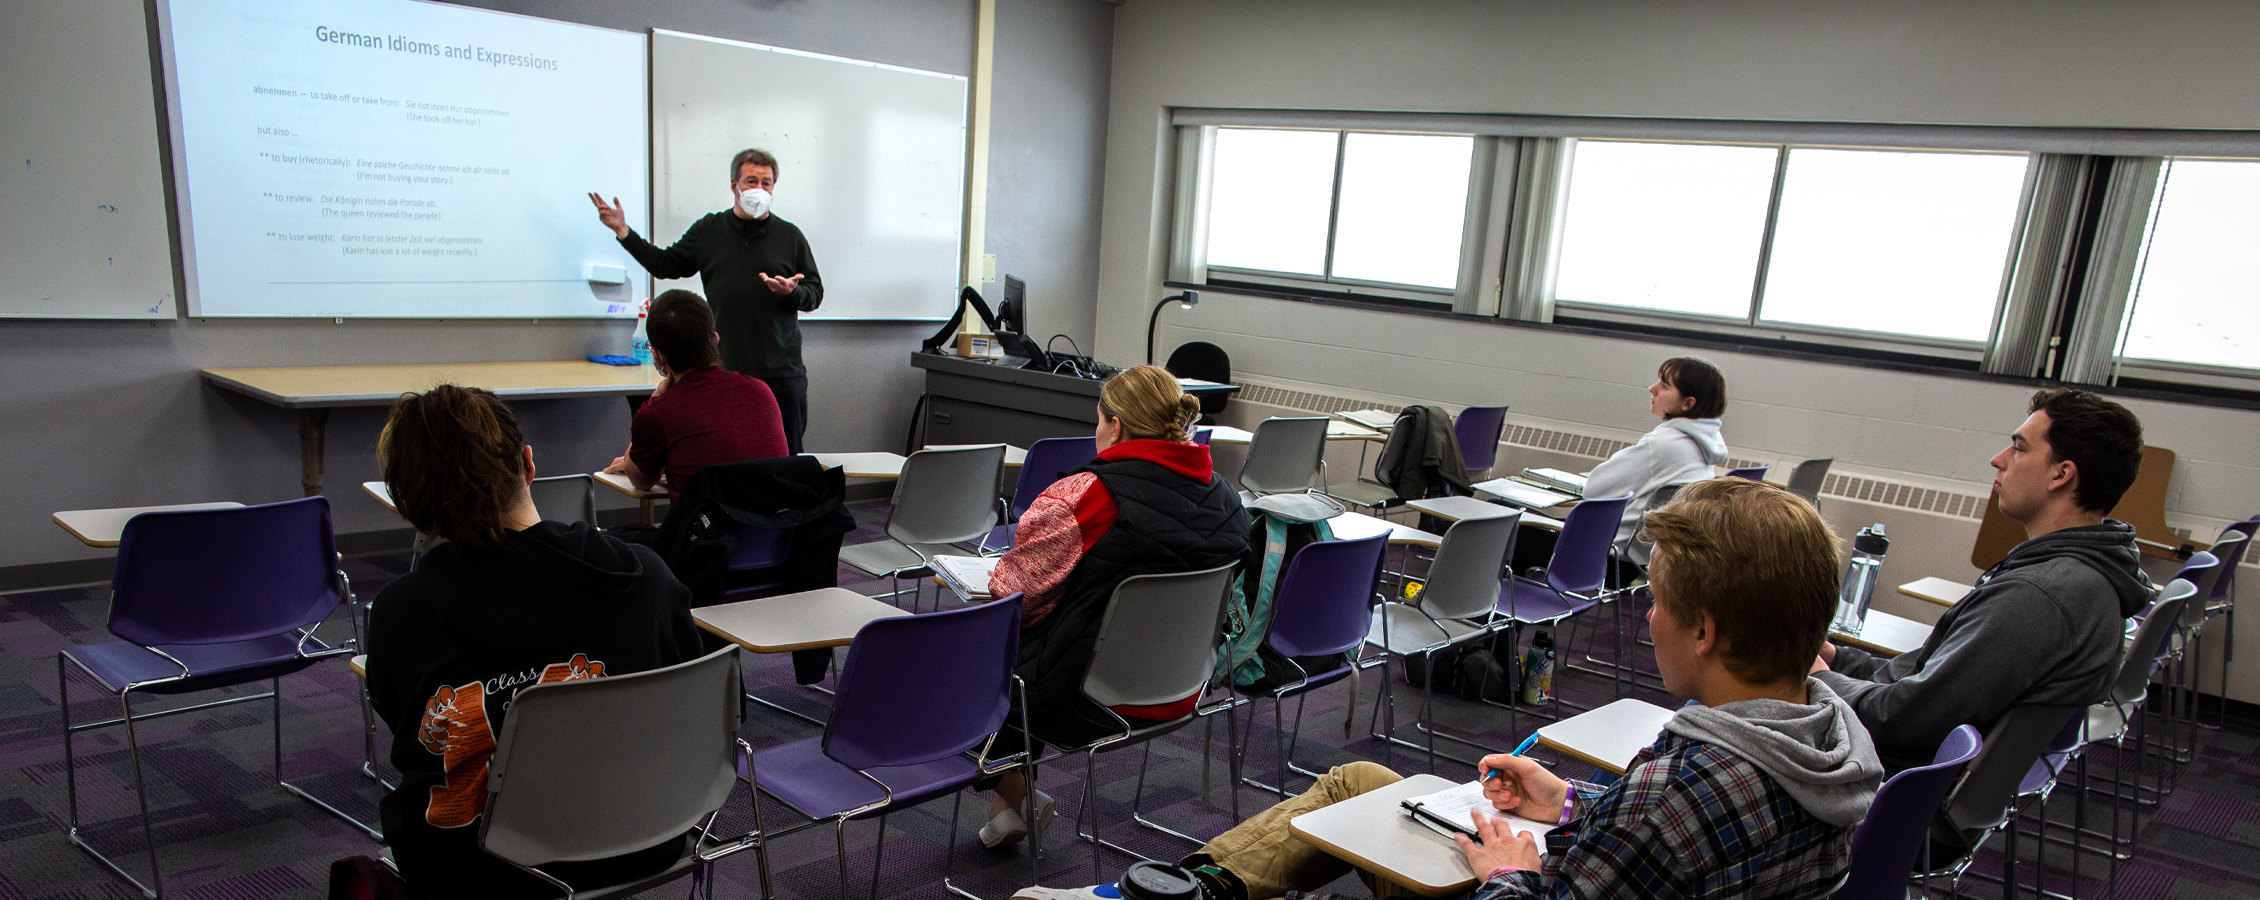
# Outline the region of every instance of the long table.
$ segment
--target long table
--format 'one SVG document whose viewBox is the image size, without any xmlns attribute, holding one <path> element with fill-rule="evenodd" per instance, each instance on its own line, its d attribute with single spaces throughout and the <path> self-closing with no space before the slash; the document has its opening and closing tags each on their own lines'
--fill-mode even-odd
<svg viewBox="0 0 2260 900">
<path fill-rule="evenodd" d="M 302 463 L 301 485 L 306 497 L 321 493 L 326 424 L 332 408 L 389 405 L 402 394 L 426 390 L 443 383 L 483 388 L 508 399 L 547 399 L 608 396 L 647 397 L 661 380 L 652 366 L 616 367 L 582 361 L 229 368 L 203 369 L 201 375 L 215 386 L 298 412 Z"/>
</svg>

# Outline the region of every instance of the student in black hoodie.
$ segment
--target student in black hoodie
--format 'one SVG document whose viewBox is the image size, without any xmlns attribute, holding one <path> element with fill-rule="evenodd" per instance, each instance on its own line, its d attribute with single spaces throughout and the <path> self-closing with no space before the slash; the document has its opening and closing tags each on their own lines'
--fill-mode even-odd
<svg viewBox="0 0 2260 900">
<path fill-rule="evenodd" d="M 554 897 L 553 888 L 478 848 L 477 833 L 486 798 L 486 768 L 511 697 L 529 685 L 651 670 L 696 658 L 702 648 L 689 612 L 689 593 L 651 550 L 624 543 L 585 525 L 542 521 L 527 488 L 536 474 L 531 452 L 506 405 L 488 391 L 445 385 L 397 400 L 378 444 L 380 466 L 400 513 L 420 531 L 445 540 L 377 596 L 371 615 L 366 670 L 371 702 L 395 734 L 391 757 L 403 780 L 379 805 L 387 842 L 413 897 Z M 550 874 L 578 886 L 598 886 L 657 872 L 677 858 L 682 847 L 673 842 L 621 857 L 549 867 Z"/>
</svg>

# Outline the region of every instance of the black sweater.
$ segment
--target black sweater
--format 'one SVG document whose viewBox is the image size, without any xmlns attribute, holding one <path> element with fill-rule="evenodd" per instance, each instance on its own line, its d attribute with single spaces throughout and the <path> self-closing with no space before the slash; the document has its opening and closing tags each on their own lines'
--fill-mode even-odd
<svg viewBox="0 0 2260 900">
<path fill-rule="evenodd" d="M 511 697 L 531 684 L 647 671 L 698 657 L 702 646 L 689 612 L 689 593 L 650 550 L 629 545 L 587 527 L 544 521 L 486 548 L 443 543 L 422 557 L 417 567 L 380 591 L 371 614 L 366 671 L 371 703 L 395 735 L 390 758 L 402 775 L 400 786 L 379 803 L 384 831 L 413 895 L 433 898 L 554 896 L 540 881 L 479 850 L 477 835 L 486 797 L 486 770 Z M 550 867 L 551 873 L 583 888 L 655 872 L 677 858 L 681 846 L 666 845 L 626 856 Z"/>
<path fill-rule="evenodd" d="M 730 370 L 758 378 L 780 378 L 805 376 L 797 314 L 817 309 L 823 300 L 823 287 L 809 244 L 797 226 L 772 214 L 760 220 L 746 220 L 727 210 L 704 216 L 689 227 L 675 244 L 663 250 L 632 231 L 619 242 L 652 275 L 665 280 L 699 275 L 716 316 L 722 366 Z M 776 277 L 805 276 L 791 294 L 776 295 L 761 281 L 761 273 Z"/>
</svg>

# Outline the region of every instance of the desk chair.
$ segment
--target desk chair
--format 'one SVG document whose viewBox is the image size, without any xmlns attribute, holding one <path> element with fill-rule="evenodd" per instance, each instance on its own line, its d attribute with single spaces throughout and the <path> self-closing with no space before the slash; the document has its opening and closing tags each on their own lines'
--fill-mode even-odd
<svg viewBox="0 0 2260 900">
<path fill-rule="evenodd" d="M 355 651 L 354 645 L 332 646 L 315 637 L 316 630 L 340 604 L 353 601 L 349 580 L 339 567 L 326 497 L 317 497 L 239 508 L 143 513 L 126 522 L 118 548 L 107 627 L 120 641 L 64 647 L 57 655 L 58 705 L 62 710 L 69 840 L 151 899 L 162 896 L 162 880 L 136 725 L 151 718 L 265 699 L 272 700 L 276 782 L 282 789 L 356 826 L 375 840 L 376 830 L 282 778 L 280 677 Z M 73 737 L 77 732 L 124 724 L 150 874 L 145 886 L 81 835 Z M 74 666 L 120 703 L 120 717 L 74 724 L 67 687 Z M 175 695 L 260 682 L 270 682 L 267 692 L 136 714 L 131 702 L 135 694 Z"/>
<path fill-rule="evenodd" d="M 997 526 L 984 536 L 975 549 L 982 555 L 992 555 L 1010 547 L 1014 540 L 1018 520 L 1041 493 L 1062 477 L 1095 458 L 1097 453 L 1094 436 L 1043 438 L 1030 445 L 1016 481 L 1015 492 L 1008 509 L 1006 523 Z"/>
<path fill-rule="evenodd" d="M 1384 741 L 1385 766 L 1391 745 L 1426 751 L 1431 771 L 1435 767 L 1437 736 L 1480 749 L 1483 745 L 1461 737 L 1440 733 L 1433 725 L 1434 668 L 1437 651 L 1491 634 L 1495 625 L 1501 571 L 1505 566 L 1523 513 L 1516 511 L 1499 516 L 1458 520 L 1447 528 L 1416 599 L 1407 602 L 1389 598 L 1373 609 L 1366 641 L 1382 651 L 1377 660 L 1360 660 L 1361 666 L 1381 666 L 1383 695 L 1375 707 L 1374 718 L 1383 725 L 1371 735 Z M 1402 658 L 1408 666 L 1417 654 L 1426 666 L 1421 708 L 1414 727 L 1429 737 L 1424 746 L 1396 737 L 1393 683 L 1387 670 L 1390 657 Z"/>
<path fill-rule="evenodd" d="M 2166 683 L 2173 689 L 2165 710 L 2169 729 L 2162 739 L 2172 745 L 2172 763 L 2183 764 L 2194 758 L 2196 735 L 2195 658 L 2196 640 L 2204 622 L 2202 601 L 2192 601 L 2181 609 L 2167 643 L 2171 667 Z M 2173 581 L 2189 581 L 2200 597 L 2211 595 L 2225 567 L 2211 551 L 2201 551 L 2191 555 L 2174 576 Z M 2148 607 L 2131 617 L 2142 622 L 2157 614 L 2162 601 L 2155 601 Z M 2166 788 L 2161 783 L 2161 796 Z"/>
<path fill-rule="evenodd" d="M 1244 503 L 1262 494 L 1307 491 L 1315 484 L 1326 484 L 1324 455 L 1328 417 L 1267 418 L 1254 430 L 1238 480 Z"/>
<path fill-rule="evenodd" d="M 1088 811 L 1091 829 L 1077 836 L 1092 845 L 1093 881 L 1102 879 L 1100 847 L 1141 859 L 1148 857 L 1100 837 L 1099 795 L 1095 783 L 1095 758 L 1099 753 L 1145 744 L 1198 720 L 1239 705 L 1233 698 L 1197 708 L 1183 717 L 1164 721 L 1127 719 L 1112 709 L 1121 706 L 1159 706 L 1206 693 L 1224 638 L 1225 601 L 1238 564 L 1230 563 L 1209 569 L 1180 573 L 1131 576 L 1118 584 L 1110 598 L 1098 632 L 1089 668 L 1079 688 L 1084 697 L 1100 706 L 1122 731 L 1081 745 L 1067 746 L 1050 741 L 1059 751 L 1036 762 L 1043 763 L 1077 753 L 1085 756 L 1086 771 L 1078 820 Z M 1132 802 L 1133 823 L 1198 844 L 1202 841 L 1143 819 L 1139 809 L 1144 783 L 1143 765 Z"/>
<path fill-rule="evenodd" d="M 2172 649 L 2168 640 L 2184 608 L 2196 600 L 2199 591 L 2192 582 L 2178 578 L 2170 582 L 2162 596 L 2134 632 L 2106 701 L 2088 708 L 2084 722 L 2084 741 L 2090 744 L 2108 742 L 2115 746 L 2114 769 L 2109 798 L 2143 803 L 2141 778 L 2147 767 L 2146 723 L 2142 716 L 2152 676 L 2168 661 Z M 2131 857 L 2139 833 L 2127 836 L 2125 854 L 2119 853 L 2118 804 L 2113 802 L 2109 839 L 2115 861 Z M 2136 760 L 2132 794 L 2123 792 L 2125 739 L 2130 732 L 2134 733 Z M 2161 800 L 2166 787 L 2163 773 L 2148 804 Z"/>
<path fill-rule="evenodd" d="M 737 735 L 741 720 L 737 695 L 741 669 L 736 647 L 727 647 L 687 662 L 649 671 L 530 686 L 517 693 L 496 736 L 495 752 L 488 765 L 486 807 L 480 821 L 479 844 L 484 851 L 552 885 L 572 900 L 624 897 L 675 880 L 716 859 L 756 846 L 748 839 L 714 841 L 710 829 L 736 782 L 738 764 L 751 750 Z M 684 842 L 683 853 L 662 871 L 620 884 L 577 889 L 538 868 L 558 862 L 598 860 L 644 850 L 670 842 Z"/>
<path fill-rule="evenodd" d="M 578 519 L 564 519 L 551 514 L 544 517 L 564 521 L 581 521 L 593 526 L 598 526 L 596 509 L 595 476 L 589 473 L 576 473 L 565 475 L 537 477 L 529 487 L 538 507 L 546 510 L 558 508 L 556 504 L 543 504 L 544 497 L 556 499 L 575 499 L 569 488 L 577 485 L 580 489 L 577 498 L 581 513 Z"/>
<path fill-rule="evenodd" d="M 1277 787 L 1242 777 L 1238 782 L 1285 797 L 1295 796 L 1285 788 L 1291 770 L 1315 777 L 1321 774 L 1293 767 L 1292 758 L 1308 693 L 1353 674 L 1356 660 L 1347 658 L 1339 665 L 1313 672 L 1295 660 L 1353 655 L 1366 639 L 1386 548 L 1386 533 L 1361 539 L 1318 542 L 1305 545 L 1289 563 L 1276 594 L 1271 621 L 1262 644 L 1272 651 L 1271 662 L 1288 668 L 1270 688 L 1234 686 L 1234 690 L 1252 699 L 1272 699 L 1277 759 Z M 1281 709 L 1289 696 L 1299 699 L 1294 729 L 1285 729 Z M 1255 710 L 1250 706 L 1248 735 L 1252 738 Z M 1244 759 L 1246 746 L 1235 751 L 1235 761 Z M 1233 818 L 1238 820 L 1236 787 Z"/>
<path fill-rule="evenodd" d="M 849 892 L 844 826 L 851 820 L 880 817 L 871 894 L 876 897 L 887 814 L 949 795 L 954 798 L 946 861 L 954 861 L 958 801 L 974 780 L 1024 765 L 1025 755 L 1016 754 L 1003 761 L 986 759 L 989 742 L 1004 724 L 1019 681 L 1012 673 L 1018 657 L 1020 598 L 1017 593 L 995 602 L 915 616 L 878 619 L 860 628 L 849 648 L 824 734 L 751 753 L 743 775 L 752 785 L 759 869 L 764 898 L 773 897 L 768 858 L 770 844 L 784 836 L 828 822 L 834 825 L 842 898 Z M 762 792 L 780 800 L 810 820 L 786 829 L 768 829 L 761 821 L 760 800 Z M 953 894 L 974 897 L 950 884 L 953 865 L 942 881 Z M 1033 821 L 1034 789 L 1025 814 Z"/>
<path fill-rule="evenodd" d="M 1003 502 L 996 496 L 1004 468 L 1005 444 L 993 444 L 958 448 L 921 450 L 909 456 L 894 489 L 886 530 L 888 540 L 843 547 L 839 560 L 872 576 L 891 578 L 893 590 L 885 598 L 900 597 L 902 577 L 929 575 L 929 557 L 954 552 L 953 544 L 980 540 L 997 525 Z M 919 582 L 912 581 L 912 611 L 916 610 Z"/>
<path fill-rule="evenodd" d="M 1623 511 L 1634 495 L 1629 493 L 1615 498 L 1588 499 L 1573 507 L 1567 516 L 1541 581 L 1513 572 L 1501 581 L 1496 602 L 1505 627 L 1517 635 L 1513 646 L 1519 647 L 1519 630 L 1528 625 L 1558 625 L 1614 597 L 1607 583 L 1613 564 L 1611 552 Z M 1616 658 L 1623 659 L 1622 628 L 1616 630 Z M 1569 637 L 1565 632 L 1559 652 L 1566 656 Z M 1554 704 L 1583 708 L 1555 697 Z M 1507 704 L 1511 716 L 1516 704 Z M 1510 734 L 1520 730 L 1510 726 Z"/>
<path fill-rule="evenodd" d="M 1503 431 L 1504 416 L 1509 407 L 1503 405 L 1490 407 L 1466 407 L 1454 420 L 1454 433 L 1461 452 L 1463 463 L 1471 481 L 1484 480 L 1495 463 L 1499 440 Z"/>
<path fill-rule="evenodd" d="M 1770 464 L 1759 466 L 1729 469 L 1723 477 L 1741 478 L 1752 481 L 1764 481 L 1770 470 Z"/>
<path fill-rule="evenodd" d="M 1350 481 L 1339 484 L 1327 484 L 1323 490 L 1326 495 L 1364 509 L 1370 509 L 1377 518 L 1389 509 L 1402 504 L 1405 500 L 1390 487 L 1375 479 L 1359 475 Z M 1393 459 L 1402 451 L 1400 447 L 1416 438 L 1415 429 L 1399 428 L 1391 430 L 1383 440 L 1383 448 L 1378 456 L 1379 460 Z M 1376 470 L 1380 468 L 1377 459 Z"/>
<path fill-rule="evenodd" d="M 1787 489 L 1803 497 L 1809 502 L 1817 505 L 1819 493 L 1824 485 L 1826 476 L 1833 463 L 1833 458 L 1804 460 L 1792 470 L 1786 485 Z"/>
<path fill-rule="evenodd" d="M 1219 346 L 1206 342 L 1189 342 L 1176 347 L 1163 367 L 1178 378 L 1190 378 L 1226 384 L 1231 384 L 1231 369 L 1229 355 Z M 1222 412 L 1230 400 L 1230 395 L 1223 393 L 1200 394 L 1201 412 L 1204 417 L 1210 417 Z"/>
<path fill-rule="evenodd" d="M 2256 531 L 2260 529 L 2260 515 L 2227 526 L 2214 544 L 2215 555 L 2224 561 L 2223 570 L 2215 582 L 2214 589 L 2203 602 L 2203 619 L 2208 621 L 2217 616 L 2225 616 L 2222 648 L 2221 681 L 2217 696 L 2225 698 L 2228 666 L 2232 663 L 2235 642 L 2234 613 L 2235 574 Z M 2225 722 L 2226 702 L 2219 706 L 2221 718 L 2204 727 L 2218 730 Z"/>
<path fill-rule="evenodd" d="M 1922 877 L 1947 877 L 1957 884 L 1976 854 L 1993 835 L 2011 824 L 2017 809 L 2016 800 L 2028 774 L 2043 755 L 2055 749 L 2062 733 L 2084 717 L 2082 707 L 2022 705 L 2009 709 L 1985 735 L 1982 748 L 1968 766 L 1933 827 L 1928 856 L 1933 867 Z M 2016 828 L 2009 826 L 2008 846 L 2004 854 L 2004 874 L 2008 883 L 2016 883 Z"/>
<path fill-rule="evenodd" d="M 1878 790 L 1863 821 L 1853 833 L 1850 865 L 1843 886 L 1832 895 L 1830 900 L 1907 900 L 1909 873 L 1929 868 L 1923 856 L 1931 823 L 1967 763 L 1980 752 L 1984 744 L 1975 726 L 1962 725 L 1951 731 L 1935 753 L 1932 764 L 1905 770 L 1889 778 Z"/>
</svg>

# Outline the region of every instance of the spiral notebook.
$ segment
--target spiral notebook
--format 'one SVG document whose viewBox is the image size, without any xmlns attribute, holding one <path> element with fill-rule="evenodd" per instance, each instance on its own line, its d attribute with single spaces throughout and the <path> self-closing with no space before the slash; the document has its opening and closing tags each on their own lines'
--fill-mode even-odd
<svg viewBox="0 0 2260 900">
<path fill-rule="evenodd" d="M 1529 831 L 1536 837 L 1541 838 L 1558 826 L 1496 810 L 1483 794 L 1481 782 L 1469 782 L 1429 794 L 1405 799 L 1399 803 L 1408 817 L 1448 837 L 1458 834 L 1474 835 L 1470 814 L 1478 812 L 1505 819 L 1513 832 Z"/>
</svg>

